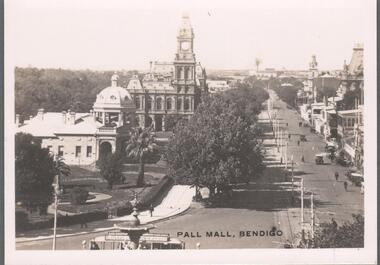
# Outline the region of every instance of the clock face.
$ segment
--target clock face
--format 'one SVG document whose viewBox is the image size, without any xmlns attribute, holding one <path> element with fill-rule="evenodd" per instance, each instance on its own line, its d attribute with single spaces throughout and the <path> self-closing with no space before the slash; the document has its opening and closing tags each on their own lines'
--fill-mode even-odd
<svg viewBox="0 0 380 265">
<path fill-rule="evenodd" d="M 181 49 L 186 51 L 187 50 L 190 48 L 190 43 L 188 42 L 181 42 Z"/>
</svg>

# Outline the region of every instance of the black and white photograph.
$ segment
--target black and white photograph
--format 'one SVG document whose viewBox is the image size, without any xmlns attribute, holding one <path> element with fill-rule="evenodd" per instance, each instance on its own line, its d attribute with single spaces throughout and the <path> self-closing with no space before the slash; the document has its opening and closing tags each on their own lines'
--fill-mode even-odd
<svg viewBox="0 0 380 265">
<path fill-rule="evenodd" d="M 171 263 L 212 263 L 217 262 L 264 264 L 376 264 L 377 235 L 376 96 L 376 1 L 341 0 L 231 1 L 159 1 L 7 0 L 5 4 L 5 206 L 6 264 L 71 264 L 80 259 L 82 264 Z"/>
</svg>

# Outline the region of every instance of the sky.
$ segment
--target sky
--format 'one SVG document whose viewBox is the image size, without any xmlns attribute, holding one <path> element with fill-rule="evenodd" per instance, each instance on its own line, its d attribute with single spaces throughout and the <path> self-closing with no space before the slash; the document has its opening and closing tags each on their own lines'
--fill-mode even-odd
<svg viewBox="0 0 380 265">
<path fill-rule="evenodd" d="M 107 1 L 73 0 L 8 0 L 5 4 L 5 26 L 9 55 L 16 66 L 31 66 L 43 68 L 86 69 L 100 70 L 147 69 L 151 60 L 173 61 L 176 50 L 176 36 L 183 12 L 188 12 L 195 32 L 195 51 L 197 60 L 207 69 L 254 69 L 256 56 L 262 60 L 262 68 L 268 67 L 294 69 L 307 69 L 311 56 L 315 53 L 320 69 L 341 69 L 345 58 L 349 63 L 354 43 L 363 42 L 365 30 L 365 1 L 282 0 L 252 1 L 237 0 L 233 1 L 172 1 L 168 0 L 144 1 L 111 0 Z"/>
</svg>

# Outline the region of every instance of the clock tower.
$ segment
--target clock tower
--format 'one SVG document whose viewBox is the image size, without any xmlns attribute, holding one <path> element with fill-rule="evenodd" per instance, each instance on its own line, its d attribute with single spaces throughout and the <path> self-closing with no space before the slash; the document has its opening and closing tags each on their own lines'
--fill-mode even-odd
<svg viewBox="0 0 380 265">
<path fill-rule="evenodd" d="M 177 51 L 175 55 L 174 66 L 174 76 L 173 85 L 177 91 L 177 101 L 179 105 L 177 108 L 179 114 L 187 114 L 194 111 L 200 99 L 200 94 L 198 91 L 196 80 L 196 61 L 194 51 L 194 34 L 188 14 L 183 14 L 182 19 L 182 23 L 178 31 L 177 38 Z M 185 107 L 183 102 L 187 102 Z"/>
</svg>

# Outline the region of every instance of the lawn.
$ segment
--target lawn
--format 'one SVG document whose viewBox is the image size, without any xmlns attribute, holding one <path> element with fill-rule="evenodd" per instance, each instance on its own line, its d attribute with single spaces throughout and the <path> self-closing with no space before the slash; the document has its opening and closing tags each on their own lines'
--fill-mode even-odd
<svg viewBox="0 0 380 265">
<path fill-rule="evenodd" d="M 145 173 L 144 178 L 147 185 L 142 188 L 137 188 L 136 184 L 138 176 L 137 169 L 138 171 L 138 165 L 131 165 L 125 165 L 123 169 L 123 173 L 125 177 L 125 182 L 122 184 L 114 185 L 112 189 L 108 189 L 107 184 L 100 176 L 98 171 L 92 171 L 88 169 L 80 168 L 75 166 L 71 168 L 72 170 L 71 176 L 62 181 L 62 184 L 65 189 L 65 193 L 62 197 L 62 203 L 59 207 L 59 210 L 73 213 L 88 212 L 101 209 L 125 206 L 127 202 L 132 200 L 136 192 L 139 198 L 141 198 L 150 191 L 150 189 L 160 181 L 166 172 L 166 168 L 158 167 L 154 165 L 147 165 L 145 169 L 150 173 Z M 91 192 L 103 193 L 112 196 L 111 198 L 101 201 L 79 205 L 71 205 L 69 202 L 69 197 L 70 189 L 76 186 L 80 186 Z"/>
</svg>

